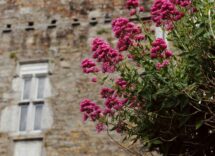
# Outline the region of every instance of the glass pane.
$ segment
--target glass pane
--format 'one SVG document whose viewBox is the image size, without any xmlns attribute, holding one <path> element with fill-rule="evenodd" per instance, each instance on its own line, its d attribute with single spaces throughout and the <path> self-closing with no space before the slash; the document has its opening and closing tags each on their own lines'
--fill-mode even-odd
<svg viewBox="0 0 215 156">
<path fill-rule="evenodd" d="M 35 117 L 34 126 L 34 130 L 40 130 L 41 128 L 42 113 L 43 108 L 43 104 L 36 104 L 35 107 Z"/>
<path fill-rule="evenodd" d="M 24 101 L 25 100 L 30 99 L 31 85 L 31 80 L 33 79 L 29 78 L 24 78 L 24 83 L 23 96 Z"/>
<path fill-rule="evenodd" d="M 37 97 L 38 99 L 42 99 L 44 96 L 45 82 L 45 78 L 47 77 L 43 76 L 45 77 L 38 77 L 38 84 Z"/>
<path fill-rule="evenodd" d="M 20 106 L 21 108 L 21 112 L 20 121 L 20 125 L 19 130 L 21 131 L 25 131 L 26 130 L 27 122 L 27 117 L 28 109 L 28 105 L 22 105 Z"/>
</svg>

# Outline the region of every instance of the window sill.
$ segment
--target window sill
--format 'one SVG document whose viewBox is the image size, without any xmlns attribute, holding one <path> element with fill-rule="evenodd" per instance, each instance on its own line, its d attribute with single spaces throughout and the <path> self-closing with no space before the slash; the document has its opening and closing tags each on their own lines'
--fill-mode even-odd
<svg viewBox="0 0 215 156">
<path fill-rule="evenodd" d="M 34 131 L 32 132 L 17 132 L 10 135 L 11 139 L 14 141 L 31 140 L 43 140 L 43 136 L 44 137 L 42 132 L 40 131 Z"/>
<path fill-rule="evenodd" d="M 18 105 L 27 105 L 31 103 L 35 104 L 40 103 L 44 103 L 44 99 L 35 99 L 37 100 L 26 101 L 22 101 L 18 102 Z"/>
</svg>

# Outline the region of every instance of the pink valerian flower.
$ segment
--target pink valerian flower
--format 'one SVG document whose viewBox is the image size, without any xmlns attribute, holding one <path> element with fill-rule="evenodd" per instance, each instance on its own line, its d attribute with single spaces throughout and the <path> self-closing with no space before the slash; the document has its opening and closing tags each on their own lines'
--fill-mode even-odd
<svg viewBox="0 0 215 156">
<path fill-rule="evenodd" d="M 156 64 L 156 69 L 159 70 L 168 66 L 169 64 L 169 60 L 164 60 L 161 64 L 160 62 Z"/>
<path fill-rule="evenodd" d="M 132 16 L 136 14 L 136 12 L 137 14 L 136 9 L 131 9 L 130 12 L 130 16 Z"/>
<path fill-rule="evenodd" d="M 97 133 L 101 133 L 100 132 L 105 130 L 106 128 L 106 127 L 103 123 L 99 123 L 96 125 L 96 129 Z"/>
<path fill-rule="evenodd" d="M 127 0 L 126 5 L 127 8 L 129 9 L 133 8 L 137 8 L 139 5 L 139 0 Z"/>
<path fill-rule="evenodd" d="M 119 110 L 126 104 L 127 100 L 128 99 L 122 99 L 116 96 L 111 96 L 113 97 L 108 97 L 105 102 L 105 106 L 107 110 L 108 108 L 110 112 L 110 110 L 114 110 L 118 111 Z"/>
<path fill-rule="evenodd" d="M 106 73 L 113 73 L 116 69 L 114 65 L 112 63 L 108 62 L 104 62 L 102 65 L 102 72 L 104 73 L 108 72 Z"/>
<path fill-rule="evenodd" d="M 142 6 L 139 7 L 139 12 L 144 12 L 145 10 L 146 9 Z"/>
<path fill-rule="evenodd" d="M 141 34 L 137 34 L 139 35 L 134 36 L 134 38 L 136 41 L 140 41 L 145 39 L 145 36 Z"/>
<path fill-rule="evenodd" d="M 167 30 L 171 30 L 173 27 L 173 22 L 176 21 L 180 20 L 184 15 L 183 13 L 178 10 L 177 9 L 173 3 L 168 0 L 155 0 L 152 6 L 151 11 L 152 19 L 156 24 L 156 26 L 159 26 L 164 25 Z"/>
<path fill-rule="evenodd" d="M 190 10 L 190 14 L 193 14 L 199 11 L 197 9 L 196 7 L 191 7 Z"/>
<path fill-rule="evenodd" d="M 133 44 L 132 40 L 128 37 L 130 36 L 126 36 L 122 37 L 118 40 L 117 44 L 117 48 L 120 52 L 123 51 L 127 50 L 129 47 L 129 46 Z"/>
<path fill-rule="evenodd" d="M 111 97 L 107 98 L 105 102 L 105 106 L 110 109 L 113 109 L 118 110 L 123 107 L 123 103 L 122 102 L 119 98 L 115 97 Z"/>
<path fill-rule="evenodd" d="M 116 126 L 116 129 L 115 129 L 117 133 L 122 133 L 124 131 L 125 127 L 126 124 L 122 122 L 119 121 Z"/>
<path fill-rule="evenodd" d="M 134 59 L 136 57 L 134 56 L 135 55 L 129 54 L 126 56 L 130 59 Z"/>
<path fill-rule="evenodd" d="M 106 115 L 113 116 L 114 114 L 115 113 L 121 109 L 122 109 L 122 108 L 128 101 L 128 99 L 124 98 L 120 98 L 116 96 L 111 96 L 113 97 L 108 97 L 106 100 L 104 104 L 105 104 L 105 108 L 102 113 L 104 115 Z"/>
<path fill-rule="evenodd" d="M 119 38 L 122 34 L 123 33 L 125 28 L 127 27 L 125 26 L 129 23 L 129 19 L 120 17 L 121 18 L 118 18 L 114 20 L 113 19 L 112 25 L 112 29 L 114 33 L 115 37 Z"/>
<path fill-rule="evenodd" d="M 171 57 L 173 55 L 172 51 L 168 50 L 167 49 L 167 45 L 165 41 L 161 38 L 157 38 L 152 44 L 152 48 L 151 51 L 150 56 L 152 59 L 160 57 L 160 58 L 164 58 L 164 56 L 167 58 Z"/>
<path fill-rule="evenodd" d="M 186 7 L 190 5 L 192 3 L 191 0 L 170 0 L 173 4 L 180 5 L 182 7 Z"/>
<path fill-rule="evenodd" d="M 173 56 L 173 52 L 169 50 L 166 50 L 165 53 L 165 55 L 167 58 Z"/>
<path fill-rule="evenodd" d="M 127 82 L 121 78 L 119 78 L 115 81 L 116 85 L 117 85 L 121 87 L 123 89 L 125 89 L 127 85 Z"/>
<path fill-rule="evenodd" d="M 101 117 L 101 113 L 102 111 L 100 107 L 95 103 L 88 99 L 83 100 L 80 104 L 80 112 L 84 113 L 83 114 L 83 121 L 85 121 L 89 118 L 91 118 L 92 121 L 94 121 Z"/>
<path fill-rule="evenodd" d="M 92 43 L 93 58 L 97 60 L 98 62 L 102 62 L 102 70 L 104 73 L 107 72 L 111 73 L 115 71 L 116 70 L 116 66 L 119 62 L 123 60 L 123 55 L 121 54 L 116 50 L 111 47 L 107 42 L 100 38 L 95 38 Z"/>
<path fill-rule="evenodd" d="M 117 45 L 117 49 L 118 47 L 119 51 L 124 51 L 128 49 L 130 45 L 132 45 L 135 40 L 135 35 L 137 40 L 143 39 L 143 34 L 141 37 L 141 32 L 142 32 L 140 27 L 132 22 L 128 22 L 130 21 L 126 18 L 121 18 L 121 17 L 114 20 L 113 19 L 112 25 L 112 29 L 114 33 L 115 37 L 119 39 Z"/>
<path fill-rule="evenodd" d="M 91 60 L 87 58 L 83 60 L 81 64 L 82 69 L 84 73 L 94 73 L 99 72 L 99 70 L 96 66 L 95 62 L 94 62 Z"/>
<path fill-rule="evenodd" d="M 128 98 L 125 98 L 121 100 L 122 104 L 123 105 L 124 105 L 128 102 Z"/>
<path fill-rule="evenodd" d="M 97 78 L 95 77 L 94 77 L 90 80 L 95 83 L 96 81 L 97 83 Z"/>
<path fill-rule="evenodd" d="M 115 91 L 116 90 L 114 90 L 110 88 L 104 87 L 106 88 L 102 88 L 100 92 L 100 93 L 102 97 L 103 98 L 107 98 L 112 97 Z"/>
<path fill-rule="evenodd" d="M 166 49 L 167 47 L 167 45 L 165 41 L 163 41 L 165 40 L 161 38 L 157 38 L 152 44 L 151 54 L 152 53 L 157 53 L 158 51 L 162 51 Z"/>
<path fill-rule="evenodd" d="M 106 115 L 113 116 L 115 111 L 112 109 L 106 107 L 102 113 L 104 114 L 102 115 Z"/>
</svg>

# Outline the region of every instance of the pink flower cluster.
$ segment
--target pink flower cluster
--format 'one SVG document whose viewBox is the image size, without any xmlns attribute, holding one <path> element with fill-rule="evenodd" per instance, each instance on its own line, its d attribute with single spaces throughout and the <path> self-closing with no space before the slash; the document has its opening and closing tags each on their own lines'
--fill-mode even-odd
<svg viewBox="0 0 215 156">
<path fill-rule="evenodd" d="M 152 19 L 156 24 L 156 26 L 159 26 L 164 25 L 167 30 L 172 30 L 173 28 L 173 22 L 176 21 L 180 20 L 184 15 L 183 13 L 178 10 L 177 9 L 173 3 L 168 0 L 155 0 L 152 6 L 151 11 Z"/>
<path fill-rule="evenodd" d="M 126 5 L 127 9 L 131 10 L 130 11 L 130 16 L 132 16 L 136 14 L 137 14 L 138 10 L 140 12 L 144 12 L 145 10 L 143 6 L 139 6 L 139 0 L 127 0 Z"/>
<path fill-rule="evenodd" d="M 88 99 L 83 100 L 80 104 L 80 112 L 84 113 L 83 114 L 83 121 L 85 121 L 89 118 L 91 118 L 92 121 L 97 121 L 95 120 L 101 117 L 101 113 L 102 111 L 100 107 L 95 103 Z"/>
<path fill-rule="evenodd" d="M 102 70 L 104 73 L 107 72 L 111 73 L 115 71 L 116 67 L 116 64 L 123 60 L 123 55 L 121 54 L 116 50 L 111 47 L 107 42 L 100 38 L 95 38 L 92 43 L 93 58 L 96 59 L 97 59 L 98 62 L 102 62 Z"/>
<path fill-rule="evenodd" d="M 97 133 L 101 133 L 100 132 L 106 129 L 106 127 L 103 123 L 99 123 L 96 125 L 96 129 Z"/>
<path fill-rule="evenodd" d="M 126 6 L 128 9 L 133 8 L 137 8 L 139 5 L 139 0 L 127 0 L 126 5 Z"/>
<path fill-rule="evenodd" d="M 106 88 L 102 88 L 100 92 L 100 93 L 102 97 L 103 98 L 107 98 L 112 97 L 115 91 L 113 89 L 105 87 Z"/>
<path fill-rule="evenodd" d="M 164 60 L 161 64 L 159 61 L 156 65 L 156 69 L 159 70 L 168 66 L 169 64 L 169 60 Z"/>
<path fill-rule="evenodd" d="M 116 110 L 118 110 L 123 107 L 123 105 L 124 103 L 118 98 L 114 96 L 107 98 L 105 102 L 105 105 L 107 109 L 112 109 L 112 108 Z"/>
<path fill-rule="evenodd" d="M 102 97 L 103 98 L 105 99 L 104 106 L 105 104 L 105 108 L 103 112 L 103 115 L 111 115 L 111 117 L 114 113 L 116 111 L 121 109 L 127 101 L 126 99 L 118 97 L 117 92 L 114 90 L 110 88 L 105 87 L 101 89 L 100 93 Z"/>
<path fill-rule="evenodd" d="M 167 51 L 167 46 L 165 41 L 161 38 L 157 38 L 152 44 L 151 54 L 150 55 L 152 59 L 160 57 L 160 58 L 164 58 L 164 57 L 168 58 L 172 56 L 173 55 L 172 51 L 168 50 Z"/>
<path fill-rule="evenodd" d="M 119 86 L 123 89 L 125 89 L 127 85 L 127 82 L 121 78 L 120 78 L 118 79 L 117 79 L 115 83 L 117 83 L 115 84 Z"/>
<path fill-rule="evenodd" d="M 162 58 L 160 59 L 166 58 L 161 64 L 160 62 L 156 64 L 156 67 L 159 71 L 162 68 L 166 67 L 169 63 L 170 62 L 166 59 L 169 58 L 172 56 L 173 56 L 173 55 L 172 51 L 168 50 L 167 51 L 167 46 L 165 41 L 161 38 L 157 38 L 152 44 L 151 54 L 150 55 L 152 59 L 157 58 Z"/>
<path fill-rule="evenodd" d="M 104 105 L 105 103 L 105 108 L 103 112 L 103 115 L 108 115 L 112 116 L 115 112 L 116 111 L 120 111 L 118 110 L 122 109 L 122 107 L 126 104 L 127 100 L 128 99 L 122 99 L 116 96 L 111 96 L 113 97 L 109 97 L 106 99 Z"/>
<path fill-rule="evenodd" d="M 180 7 L 185 7 L 190 5 L 191 4 L 191 0 L 169 0 L 174 4 L 182 6 Z"/>
<path fill-rule="evenodd" d="M 136 15 L 138 11 L 140 14 L 140 12 L 144 12 L 145 10 L 146 9 L 142 6 L 138 7 L 140 8 L 131 9 L 130 12 L 130 16 Z"/>
<path fill-rule="evenodd" d="M 93 83 L 97 82 L 97 78 L 95 77 L 94 76 L 91 80 L 91 82 L 95 82 Z"/>
<path fill-rule="evenodd" d="M 84 73 L 95 73 L 99 71 L 99 70 L 96 66 L 95 62 L 94 62 L 91 60 L 87 58 L 88 59 L 84 59 L 81 64 L 82 69 Z"/>
<path fill-rule="evenodd" d="M 145 39 L 145 36 L 142 34 L 140 33 L 142 32 L 140 27 L 133 23 L 134 22 L 128 22 L 130 21 L 126 18 L 123 18 L 121 17 L 114 20 L 113 19 L 112 25 L 112 29 L 114 33 L 115 37 L 119 39 L 117 45 L 117 49 L 118 47 L 119 51 L 123 51 L 128 49 L 130 45 L 132 45 L 134 41 L 139 41 Z"/>
</svg>

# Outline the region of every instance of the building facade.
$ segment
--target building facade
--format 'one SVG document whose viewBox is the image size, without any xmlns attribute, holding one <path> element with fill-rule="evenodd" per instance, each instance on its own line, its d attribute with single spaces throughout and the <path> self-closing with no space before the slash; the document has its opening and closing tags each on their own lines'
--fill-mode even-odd
<svg viewBox="0 0 215 156">
<path fill-rule="evenodd" d="M 81 114 L 79 110 L 79 103 L 84 97 L 97 98 L 98 88 L 88 81 L 88 78 L 82 74 L 80 67 L 80 61 L 89 54 L 89 48 L 88 44 L 92 38 L 98 35 L 102 36 L 109 41 L 114 41 L 111 31 L 111 19 L 117 15 L 125 15 L 124 6 L 124 0 L 23 0 L 0 0 L 0 69 L 0 156 L 119 156 L 130 155 L 114 143 L 105 133 L 97 134 L 94 125 L 89 123 L 83 124 Z"/>
</svg>

